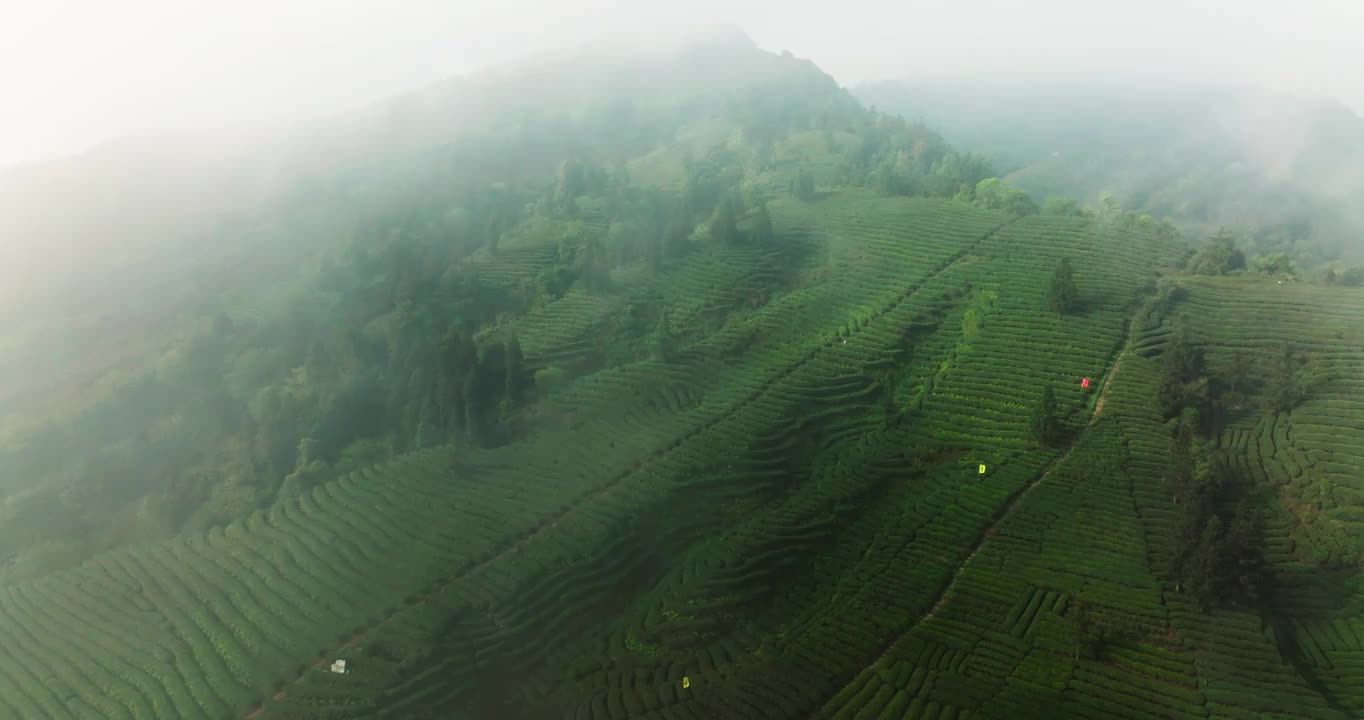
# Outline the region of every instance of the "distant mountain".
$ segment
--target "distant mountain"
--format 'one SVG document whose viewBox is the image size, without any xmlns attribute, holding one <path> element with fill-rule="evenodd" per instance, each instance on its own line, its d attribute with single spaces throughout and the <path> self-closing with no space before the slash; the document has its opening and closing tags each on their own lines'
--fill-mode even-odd
<svg viewBox="0 0 1364 720">
<path fill-rule="evenodd" d="M 1225 87 L 1173 88 L 1121 82 L 1014 82 L 953 78 L 887 82 L 858 87 L 854 93 L 869 105 L 927 122 L 962 149 L 987 153 L 1009 180 L 1040 197 L 1056 193 L 1091 202 L 1107 190 L 1126 208 L 1171 217 L 1195 236 L 1225 224 L 1253 230 L 1269 251 L 1276 244 L 1301 244 L 1307 255 L 1328 255 L 1339 250 L 1357 255 L 1364 252 L 1364 211 L 1355 200 L 1364 189 L 1364 121 L 1336 100 Z"/>
</svg>

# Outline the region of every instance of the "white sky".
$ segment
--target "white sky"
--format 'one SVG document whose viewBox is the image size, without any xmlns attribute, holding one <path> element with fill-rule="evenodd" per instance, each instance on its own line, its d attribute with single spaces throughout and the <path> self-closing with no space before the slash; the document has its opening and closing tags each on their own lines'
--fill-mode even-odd
<svg viewBox="0 0 1364 720">
<path fill-rule="evenodd" d="M 1225 81 L 1333 95 L 1364 115 L 1364 3 L 1347 0 L 1033 0 L 1019 3 L 1000 0 L 818 0 L 678 0 L 669 4 L 637 0 L 590 0 L 575 3 L 546 0 L 214 0 L 0 0 L 0 166 L 71 153 L 136 131 L 270 125 L 330 113 L 447 77 L 543 50 L 571 47 L 606 37 L 626 38 L 698 27 L 738 26 L 763 47 L 810 58 L 845 84 L 900 76 L 972 72 L 1036 76 L 1081 72 Z"/>
</svg>

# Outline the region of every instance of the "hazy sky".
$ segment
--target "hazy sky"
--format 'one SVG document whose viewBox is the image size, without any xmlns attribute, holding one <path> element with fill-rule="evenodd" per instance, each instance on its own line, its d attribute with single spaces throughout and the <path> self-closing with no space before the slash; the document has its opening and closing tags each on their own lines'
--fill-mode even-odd
<svg viewBox="0 0 1364 720">
<path fill-rule="evenodd" d="M 666 4 L 638 0 L 495 0 L 472 2 L 381 0 L 41 0 L 0 2 L 0 165 L 66 154 L 133 131 L 270 125 L 325 114 L 537 51 L 566 48 L 604 38 L 628 38 L 702 27 L 737 26 L 763 47 L 810 58 L 845 84 L 904 75 L 970 72 L 1055 74 L 1064 71 L 1220 80 L 1334 95 L 1364 115 L 1364 6 L 1352 0 L 1131 0 L 1119 3 L 1099 0 L 928 0 L 791 2 L 787 0 L 678 0 Z"/>
</svg>

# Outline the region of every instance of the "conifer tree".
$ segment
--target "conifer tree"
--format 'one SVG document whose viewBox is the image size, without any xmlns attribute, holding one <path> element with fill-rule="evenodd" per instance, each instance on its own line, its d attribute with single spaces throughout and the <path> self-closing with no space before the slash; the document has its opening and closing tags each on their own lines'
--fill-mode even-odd
<svg viewBox="0 0 1364 720">
<path fill-rule="evenodd" d="M 712 217 L 710 224 L 712 238 L 721 246 L 731 246 L 737 244 L 739 237 L 736 218 L 737 214 L 734 199 L 727 195 L 718 204 Z"/>
<path fill-rule="evenodd" d="M 1049 385 L 1044 388 L 1042 397 L 1034 412 L 1032 420 L 1032 428 L 1036 440 L 1043 446 L 1051 446 L 1058 439 L 1060 427 L 1057 415 L 1057 403 L 1053 387 Z"/>
<path fill-rule="evenodd" d="M 764 245 L 772 241 L 775 236 L 772 220 L 765 201 L 760 201 L 754 216 L 752 227 L 752 239 L 755 244 Z"/>
<path fill-rule="evenodd" d="M 1074 281 L 1073 270 L 1067 257 L 1060 261 L 1051 279 L 1046 296 L 1048 307 L 1059 315 L 1073 310 L 1079 297 L 1079 293 Z"/>
</svg>

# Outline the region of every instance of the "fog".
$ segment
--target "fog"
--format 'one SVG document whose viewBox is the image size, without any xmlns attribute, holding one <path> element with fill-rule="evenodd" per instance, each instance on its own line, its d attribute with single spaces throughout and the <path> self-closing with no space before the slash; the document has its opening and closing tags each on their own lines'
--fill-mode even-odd
<svg viewBox="0 0 1364 720">
<path fill-rule="evenodd" d="M 493 68 L 561 67 L 582 47 L 662 49 L 704 32 L 742 32 L 763 49 L 809 58 L 849 89 L 902 78 L 947 87 L 969 103 L 969 118 L 999 123 L 1005 136 L 1042 121 L 1062 133 L 1065 116 L 1027 118 L 1016 98 L 1046 98 L 1062 93 L 1149 105 L 1150 87 L 1203 95 L 1201 88 L 1251 88 L 1336 103 L 1364 115 L 1364 66 L 1353 44 L 1364 30 L 1364 11 L 1346 3 L 1182 2 L 1167 0 L 1096 8 L 1078 0 L 878 3 L 864 0 L 792 6 L 770 0 L 643 4 L 619 0 L 567 4 L 512 0 L 491 4 L 358 0 L 195 4 L 146 0 L 124 7 L 84 0 L 11 6 L 0 32 L 0 314 L 36 289 L 65 302 L 86 298 L 101 284 L 122 295 L 111 274 L 121 267 L 143 269 L 164 243 L 190 241 L 193 230 L 235 209 L 255 206 L 298 174 L 302 156 L 337 167 L 341 156 L 357 147 L 356 124 L 385 126 L 389 99 Z M 1364 147 L 1355 120 L 1325 150 L 1327 162 L 1302 163 L 1304 137 L 1320 139 L 1314 114 L 1303 121 L 1275 95 L 1256 94 L 1268 105 L 1256 111 L 1243 96 L 1220 110 L 1229 121 L 1162 145 L 1199 147 L 1239 137 L 1234 150 L 1265 174 L 1314 183 L 1313 193 L 1354 193 L 1364 180 L 1352 158 L 1334 150 Z M 913 93 L 885 107 L 930 122 L 968 149 L 993 153 L 990 143 L 971 137 Z M 452 119 L 477 113 L 449 102 L 428 116 L 438 127 L 386 126 L 410 146 L 442 142 Z M 1100 186 L 1061 187 L 1082 200 L 1120 184 Z M 335 129 L 335 141 L 318 140 Z"/>
<path fill-rule="evenodd" d="M 845 85 L 905 76 L 953 73 L 1005 76 L 1030 84 L 1061 76 L 1219 82 L 1333 96 L 1364 112 L 1364 65 L 1356 46 L 1364 26 L 1364 10 L 1349 2 L 1158 1 L 1122 4 L 1059 0 L 1019 3 L 1007 0 L 807 3 L 797 6 L 777 1 L 659 3 L 601 0 L 568 4 L 515 0 L 494 3 L 358 0 L 270 2 L 263 0 L 189 4 L 158 0 L 113 4 L 86 0 L 61 0 L 10 5 L 0 26 L 0 167 L 76 153 L 115 137 L 148 132 L 294 125 L 448 77 L 538 53 L 604 41 L 648 46 L 657 38 L 718 26 L 741 28 L 763 48 L 811 58 Z"/>
<path fill-rule="evenodd" d="M 918 432 L 927 400 L 963 401 L 962 413 L 985 410 L 982 454 L 1015 456 L 1024 396 L 1001 402 L 999 376 L 985 369 L 1017 337 L 1020 362 L 1059 363 L 1046 373 L 1094 376 L 1099 348 L 1119 348 L 1134 287 L 1163 287 L 1134 320 L 1161 339 L 1185 269 L 1224 275 L 1244 287 L 1364 285 L 1364 68 L 1354 50 L 1362 22 L 1349 6 L 1160 0 L 1096 9 L 1094 2 L 985 0 L 803 3 L 702 0 L 645 6 L 629 1 L 460 3 L 335 0 L 98 3 L 54 1 L 14 4 L 0 15 L 0 585 L 73 565 L 97 551 L 233 522 L 332 479 L 413 450 L 449 443 L 490 449 L 563 426 L 533 457 L 552 459 L 553 443 L 580 446 L 587 415 L 676 412 L 698 435 L 721 420 L 761 440 L 753 449 L 788 448 L 830 494 L 793 508 L 847 507 L 890 481 L 853 493 L 818 480 L 838 425 L 855 413 L 807 406 L 803 389 L 825 377 L 796 374 L 826 347 L 849 358 L 897 358 L 893 372 L 879 359 L 830 380 L 841 395 L 818 398 L 879 422 L 877 407 L 916 438 L 961 438 L 956 410 L 943 434 Z M 572 477 L 636 477 L 679 426 L 670 419 L 623 441 L 618 460 Z M 906 456 L 898 440 L 871 466 L 909 459 L 912 473 L 975 459 L 954 447 Z M 1359 347 L 1331 312 L 1303 347 Z M 958 364 L 1000 296 L 996 340 Z M 1041 402 L 1041 444 L 1061 436 L 1055 399 Z M 903 330 L 849 336 L 900 305 Z M 1060 353 L 1044 356 L 1023 323 L 1033 316 Z M 773 475 L 764 470 L 745 496 L 767 507 Z M 783 400 L 759 406 L 746 389 L 757 376 Z M 1207 378 L 1184 372 L 1161 388 L 1208 387 Z M 1296 359 L 1283 351 L 1281 387 L 1294 391 Z M 1045 306 L 1023 306 L 1051 273 Z M 476 471 L 511 455 L 471 455 Z M 749 406 L 768 420 L 724 419 Z M 619 432 L 588 426 L 613 449 Z M 711 378 L 734 359 L 741 376 Z M 1036 368 L 1018 377 L 1043 393 Z M 1290 302 L 1285 325 L 1308 311 Z"/>
</svg>

